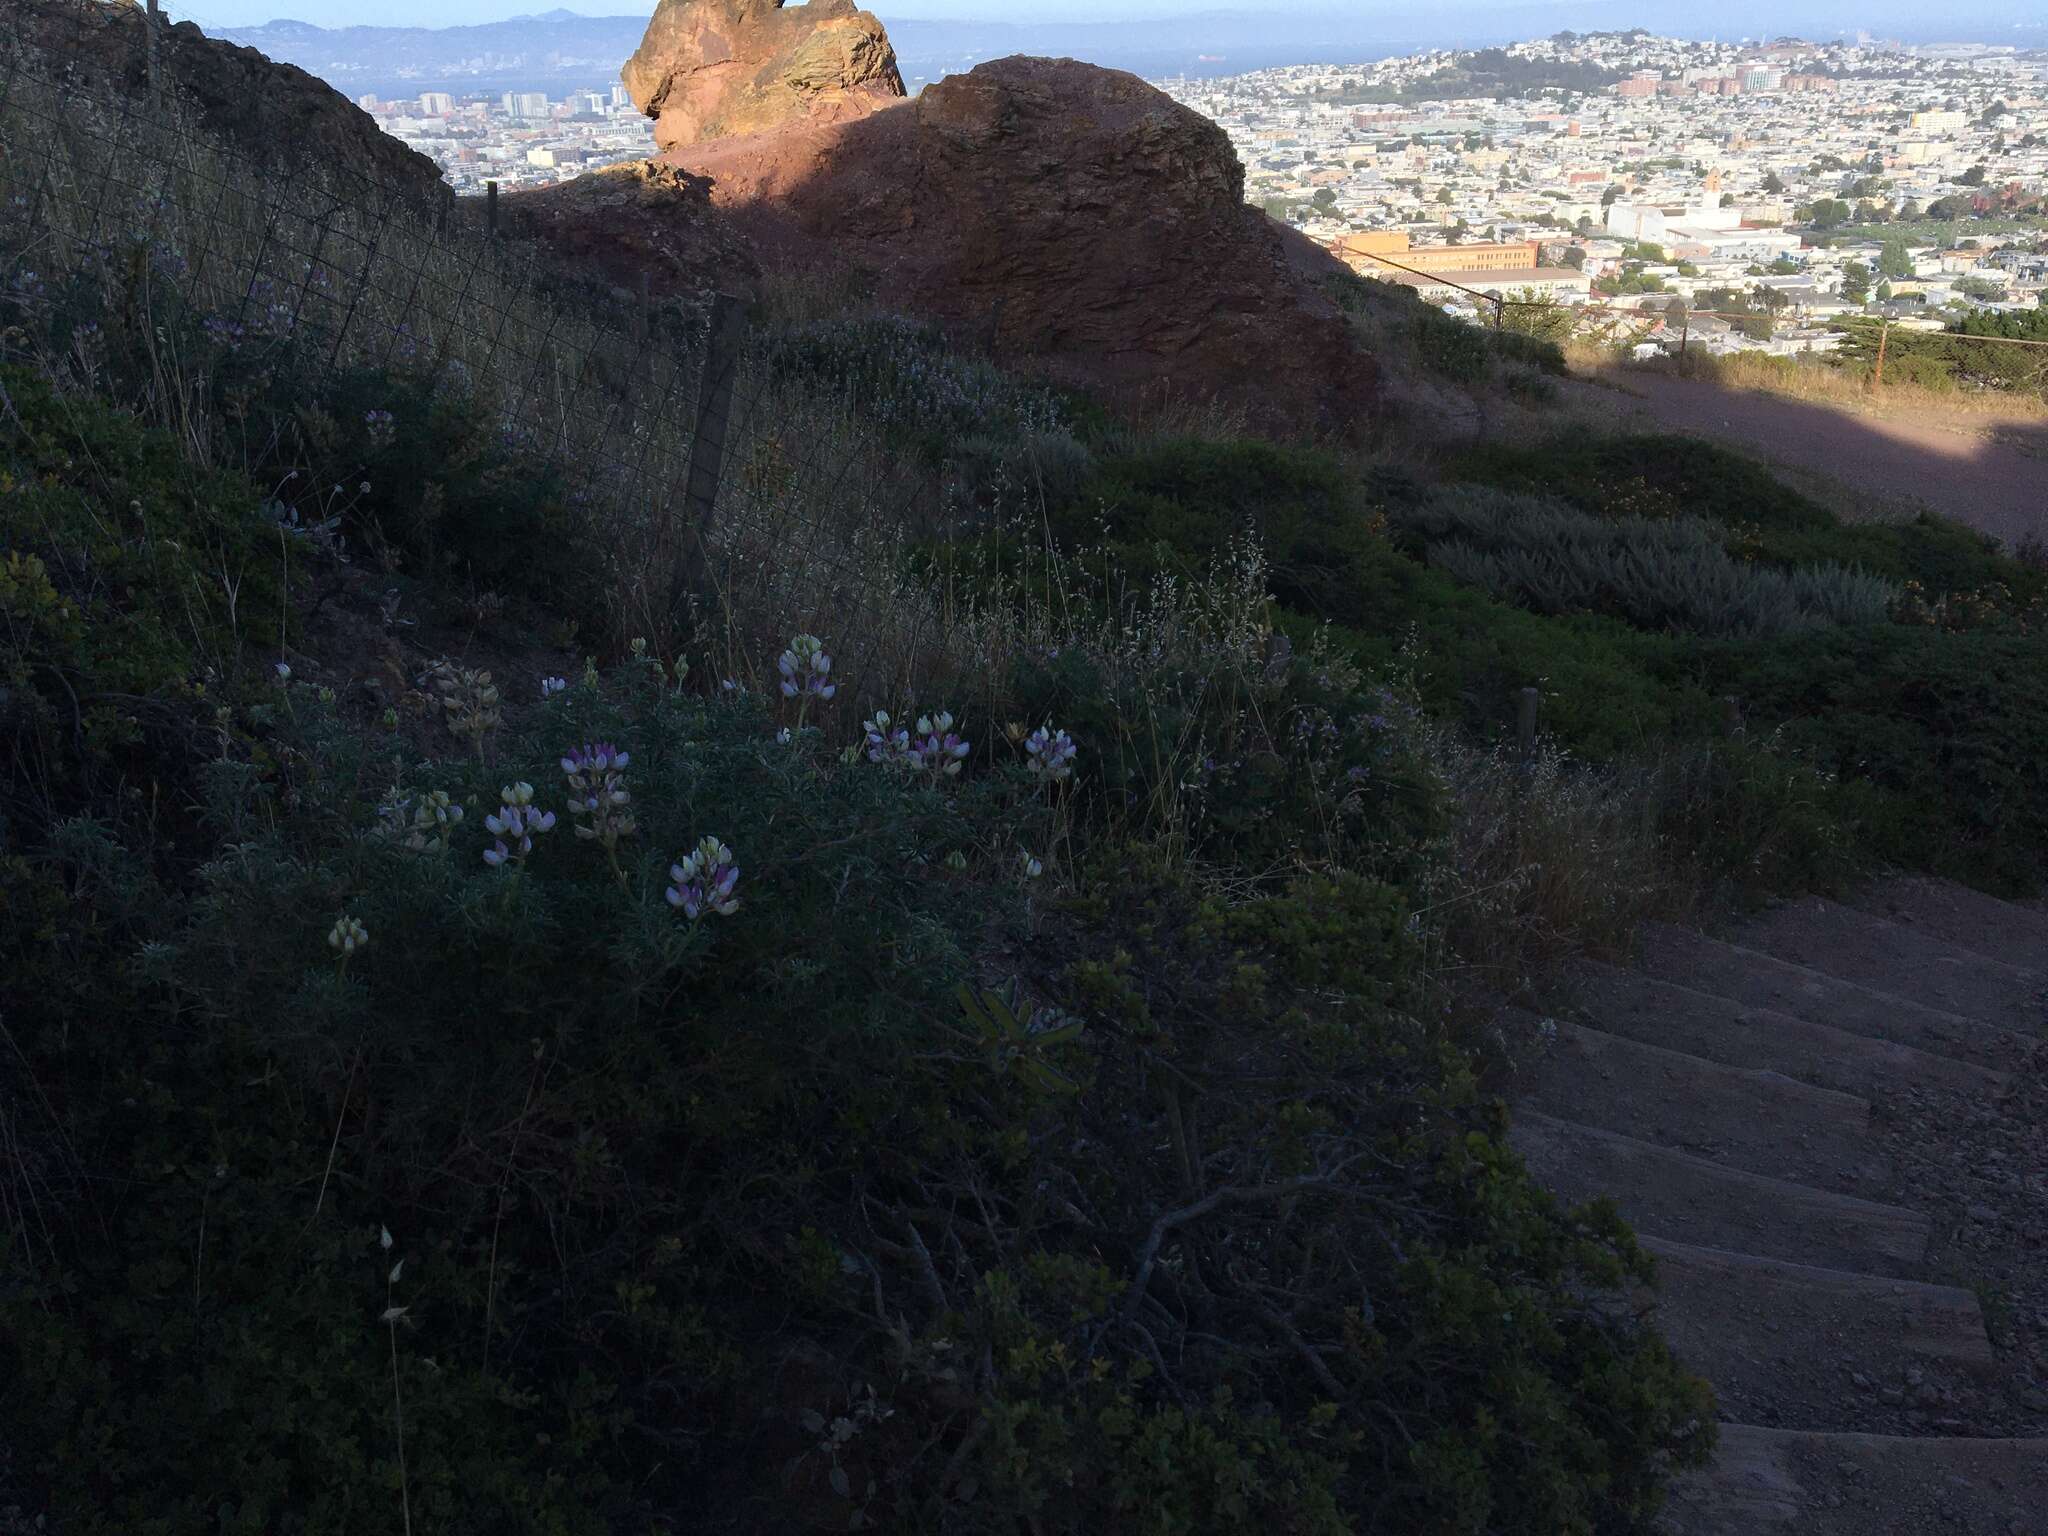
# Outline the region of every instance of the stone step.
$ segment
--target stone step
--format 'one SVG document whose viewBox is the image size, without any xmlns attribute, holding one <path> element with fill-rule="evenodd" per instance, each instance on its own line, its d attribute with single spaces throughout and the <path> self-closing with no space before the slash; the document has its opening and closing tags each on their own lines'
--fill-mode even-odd
<svg viewBox="0 0 2048 1536">
<path fill-rule="evenodd" d="M 1641 929 L 1639 968 L 1651 975 L 1689 988 L 1821 1023 L 1850 1033 L 1895 1041 L 1932 1053 L 2008 1071 L 2025 1060 L 2032 1050 L 2030 1042 L 2014 1031 L 1923 1005 L 1693 931 L 1652 922 Z"/>
<path fill-rule="evenodd" d="M 1813 1266 L 1645 1236 L 1643 1246 L 1659 1260 L 1655 1322 L 1678 1358 L 1712 1382 L 1724 1418 L 1792 1428 L 1898 1432 L 1977 1414 L 2000 1403 L 1999 1368 L 1975 1295 L 1964 1289 Z"/>
<path fill-rule="evenodd" d="M 1808 897 L 1789 902 L 1748 923 L 1730 937 L 1739 945 L 1957 1015 L 1976 1019 L 2038 1039 L 2041 1033 L 2043 992 L 2048 989 L 2048 976 L 1951 944 L 1919 928 L 1892 922 L 1823 898 Z"/>
<path fill-rule="evenodd" d="M 1537 1050 L 1518 1076 L 1516 1097 L 1540 1113 L 1683 1151 L 1702 1159 L 1770 1177 L 1846 1193 L 1881 1197 L 1891 1176 L 1869 1127 L 1869 1104 L 1859 1097 L 1802 1084 L 1776 1072 L 1737 1068 L 1646 1045 L 1585 1026 L 1541 1019 L 1516 1008 L 1501 1013 L 1505 1026 L 1535 1040 L 1554 1030 L 1554 1042 Z"/>
<path fill-rule="evenodd" d="M 1723 1424 L 1713 1465 L 1677 1478 L 1659 1525 L 1671 1536 L 2048 1536 L 2048 1439 L 1916 1438 L 1857 1433 L 1796 1431 L 1743 1424 Z"/>
<path fill-rule="evenodd" d="M 1953 946 L 2048 975 L 2048 913 L 2035 906 L 2009 902 L 1951 882 L 1920 876 L 1897 876 L 1869 885 L 1847 898 L 1848 904 L 1884 920 L 1923 932 Z"/>
<path fill-rule="evenodd" d="M 1929 1243 L 1931 1222 L 1925 1215 L 1891 1205 L 1750 1173 L 1639 1140 L 1519 1109 L 1509 1130 L 1509 1140 L 1539 1183 L 1572 1204 L 1610 1195 L 1631 1225 L 1645 1235 L 1793 1261 L 1905 1278 L 1918 1274 Z"/>
<path fill-rule="evenodd" d="M 1570 997 L 1588 1021 L 1615 1034 L 1731 1065 L 1767 1068 L 1808 1083 L 1866 1096 L 1881 1086 L 1927 1085 L 1997 1096 L 2010 1088 L 2009 1074 L 1893 1041 L 1853 1033 L 1807 1019 L 1663 981 L 1646 974 L 1586 960 L 1572 969 Z"/>
</svg>

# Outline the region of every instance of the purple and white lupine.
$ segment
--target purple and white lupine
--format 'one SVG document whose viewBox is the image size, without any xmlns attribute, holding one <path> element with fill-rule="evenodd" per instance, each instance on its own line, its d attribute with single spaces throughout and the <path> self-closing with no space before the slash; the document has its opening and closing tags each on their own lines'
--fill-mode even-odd
<svg viewBox="0 0 2048 1536">
<path fill-rule="evenodd" d="M 366 412 L 364 418 L 365 431 L 372 445 L 380 449 L 388 446 L 395 440 L 396 432 L 395 418 L 391 412 L 379 409 Z"/>
<path fill-rule="evenodd" d="M 1043 784 L 1057 782 L 1071 777 L 1077 747 L 1065 730 L 1053 731 L 1048 723 L 1031 733 L 1023 744 L 1031 771 Z"/>
<path fill-rule="evenodd" d="M 731 850 L 716 837 L 704 837 L 692 851 L 671 867 L 672 884 L 665 893 L 669 904 L 681 911 L 693 923 L 709 912 L 728 917 L 739 907 L 736 889 L 740 873 Z"/>
<path fill-rule="evenodd" d="M 576 837 L 599 842 L 609 854 L 614 853 L 620 840 L 632 834 L 637 827 L 630 807 L 630 794 L 624 783 L 624 770 L 630 761 L 630 754 L 607 742 L 585 744 L 561 758 L 560 763 L 570 787 L 569 810 L 577 820 Z"/>
<path fill-rule="evenodd" d="M 911 740 L 908 730 L 896 725 L 886 711 L 877 710 L 863 725 L 867 755 L 871 762 L 893 767 L 910 766 L 912 761 Z"/>
<path fill-rule="evenodd" d="M 797 635 L 779 659 L 780 687 L 783 698 L 796 699 L 798 706 L 798 724 L 801 728 L 811 700 L 828 701 L 836 695 L 837 685 L 830 680 L 832 660 L 819 637 L 806 633 Z"/>
<path fill-rule="evenodd" d="M 541 678 L 539 685 L 540 696 L 543 701 L 565 692 L 569 686 L 565 678 L 557 676 L 550 676 Z"/>
<path fill-rule="evenodd" d="M 533 805 L 533 787 L 521 780 L 501 788 L 501 808 L 485 818 L 485 826 L 497 839 L 493 847 L 484 851 L 483 860 L 494 869 L 510 862 L 516 869 L 533 850 L 533 836 L 551 831 L 556 823 L 556 815 Z"/>
<path fill-rule="evenodd" d="M 947 711 L 920 717 L 909 746 L 909 759 L 911 767 L 938 775 L 957 775 L 970 750 L 970 743 L 953 731 L 954 719 Z"/>
</svg>

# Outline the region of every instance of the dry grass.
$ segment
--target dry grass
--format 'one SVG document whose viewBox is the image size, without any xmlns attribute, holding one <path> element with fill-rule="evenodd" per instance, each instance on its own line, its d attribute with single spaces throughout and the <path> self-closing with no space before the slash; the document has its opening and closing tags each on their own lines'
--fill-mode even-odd
<svg viewBox="0 0 2048 1536">
<path fill-rule="evenodd" d="M 1955 387 L 1941 389 L 1892 378 L 1875 388 L 1861 370 L 1836 366 L 1822 360 L 1778 357 L 1754 351 L 1714 355 L 1699 352 L 1641 362 L 1617 362 L 1612 353 L 1581 348 L 1572 359 L 1574 365 L 1597 369 L 1659 373 L 1704 381 L 1725 389 L 1757 392 L 1865 411 L 1908 413 L 1921 420 L 1958 420 L 1977 426 L 1995 423 L 2048 424 L 2048 400 L 2004 391 Z"/>
</svg>

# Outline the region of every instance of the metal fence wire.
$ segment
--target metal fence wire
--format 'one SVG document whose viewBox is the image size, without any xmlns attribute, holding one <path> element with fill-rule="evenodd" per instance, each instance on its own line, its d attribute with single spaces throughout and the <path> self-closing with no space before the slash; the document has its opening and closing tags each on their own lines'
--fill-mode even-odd
<svg viewBox="0 0 2048 1536">
<path fill-rule="evenodd" d="M 642 636 L 673 654 L 713 630 L 733 650 L 830 619 L 844 675 L 882 698 L 915 668 L 916 629 L 899 610 L 920 599 L 903 579 L 902 542 L 947 515 L 941 476 L 895 458 L 861 422 L 861 404 L 785 377 L 772 338 L 748 331 L 742 305 L 714 294 L 652 301 L 566 272 L 537 240 L 503 240 L 478 206 L 419 183 L 393 184 L 304 145 L 301 118 L 257 95 L 224 127 L 221 105 L 186 87 L 186 61 L 217 46 L 137 5 L 90 0 L 0 0 L 0 357 L 33 362 L 68 396 L 106 395 L 152 424 L 178 430 L 200 462 L 228 462 L 231 421 L 219 406 L 223 376 L 312 398 L 351 398 L 347 384 L 402 375 L 438 400 L 459 399 L 494 412 L 503 448 L 566 490 L 610 587 L 616 641 Z"/>
</svg>

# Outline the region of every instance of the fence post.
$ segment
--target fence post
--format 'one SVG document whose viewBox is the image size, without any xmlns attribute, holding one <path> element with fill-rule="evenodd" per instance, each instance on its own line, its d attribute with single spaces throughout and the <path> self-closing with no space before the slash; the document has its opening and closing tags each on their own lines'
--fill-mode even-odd
<svg viewBox="0 0 2048 1536">
<path fill-rule="evenodd" d="M 674 577 L 670 595 L 670 614 L 675 615 L 688 591 L 703 575 L 713 514 L 721 478 L 735 386 L 745 338 L 745 309 L 740 299 L 721 293 L 714 295 L 684 500 L 685 548 Z"/>
<path fill-rule="evenodd" d="M 1682 359 L 1686 356 L 1689 333 L 1689 311 L 1681 318 L 1681 339 L 1679 355 Z"/>
<path fill-rule="evenodd" d="M 1495 308 L 1495 318 L 1494 323 L 1497 331 L 1504 329 L 1504 313 L 1506 305 L 1506 299 L 1497 296 L 1493 301 Z"/>
<path fill-rule="evenodd" d="M 1880 341 L 1873 372 L 1872 383 L 1873 390 L 1880 388 L 1882 384 L 1884 364 L 1891 320 L 1887 318 L 1883 323 L 1880 336 Z"/>
<path fill-rule="evenodd" d="M 1540 699 L 1539 690 L 1533 686 L 1526 686 L 1519 690 L 1517 697 L 1517 732 L 1519 763 L 1524 773 L 1528 772 L 1533 762 L 1535 751 Z"/>
<path fill-rule="evenodd" d="M 161 96 L 157 50 L 157 34 L 162 18 L 159 0 L 148 0 L 145 18 L 145 62 L 152 120 L 161 117 Z"/>
<path fill-rule="evenodd" d="M 486 204 L 488 233 L 493 238 L 497 237 L 499 225 L 498 210 L 499 184 L 497 180 L 486 180 Z"/>
</svg>

